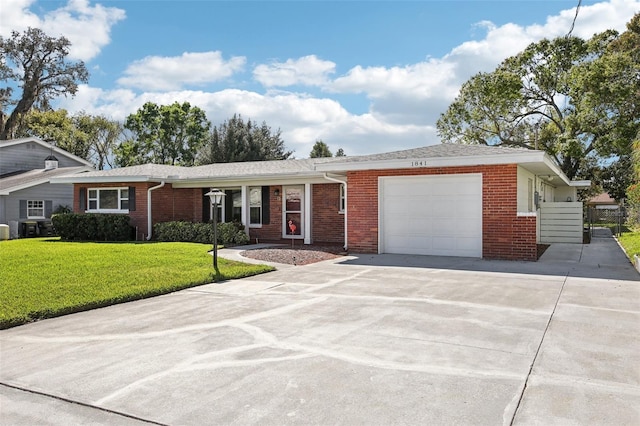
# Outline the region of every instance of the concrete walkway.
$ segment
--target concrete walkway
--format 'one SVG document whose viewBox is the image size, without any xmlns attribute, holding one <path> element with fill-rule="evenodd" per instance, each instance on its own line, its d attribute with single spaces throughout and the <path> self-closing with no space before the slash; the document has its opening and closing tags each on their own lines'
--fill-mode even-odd
<svg viewBox="0 0 640 426">
<path fill-rule="evenodd" d="M 0 425 L 161 424 L 175 425 L 236 424 L 397 425 L 401 424 L 640 425 L 640 278 L 610 236 L 596 236 L 591 245 L 551 246 L 540 262 L 509 262 L 431 257 L 375 255 L 350 256 L 305 266 L 284 267 L 272 273 L 223 283 L 206 285 L 163 296 L 62 317 L 0 331 Z"/>
</svg>

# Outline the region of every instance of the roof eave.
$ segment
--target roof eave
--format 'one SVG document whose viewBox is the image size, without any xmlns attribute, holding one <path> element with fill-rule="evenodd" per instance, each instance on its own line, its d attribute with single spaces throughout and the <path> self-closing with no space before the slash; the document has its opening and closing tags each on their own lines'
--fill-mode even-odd
<svg viewBox="0 0 640 426">
<path fill-rule="evenodd" d="M 63 176 L 65 177 L 53 178 L 51 179 L 52 183 L 65 183 L 72 184 L 95 183 L 108 183 L 131 182 L 153 182 L 168 181 L 168 179 L 160 177 L 144 176 L 71 176 Z"/>
<path fill-rule="evenodd" d="M 57 178 L 44 176 L 43 178 L 27 182 L 22 184 L 7 188 L 1 191 L 0 195 L 9 195 L 14 192 L 30 188 L 36 186 L 48 183 L 53 184 L 57 184 L 66 183 L 68 182 L 59 182 L 56 180 L 64 177 Z M 83 167 L 75 171 L 75 173 L 80 173 L 89 171 L 94 169 L 92 167 Z"/>
<path fill-rule="evenodd" d="M 544 152 L 540 151 L 527 152 L 508 154 L 500 154 L 465 156 L 441 157 L 420 157 L 403 159 L 351 162 L 334 162 L 315 164 L 316 171 L 331 172 L 389 169 L 401 169 L 464 166 L 483 165 L 506 164 L 516 164 L 530 162 L 542 162 L 544 157 Z"/>
</svg>

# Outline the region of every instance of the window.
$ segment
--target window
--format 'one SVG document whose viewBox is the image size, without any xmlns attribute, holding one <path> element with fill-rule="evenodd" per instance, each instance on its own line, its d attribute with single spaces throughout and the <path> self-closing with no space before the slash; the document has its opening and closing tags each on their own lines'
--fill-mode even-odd
<svg viewBox="0 0 640 426">
<path fill-rule="evenodd" d="M 88 211 L 129 211 L 129 188 L 97 188 L 88 190 Z"/>
<path fill-rule="evenodd" d="M 45 218 L 44 205 L 44 200 L 27 200 L 27 218 L 32 219 Z"/>
<path fill-rule="evenodd" d="M 260 226 L 262 223 L 262 187 L 250 187 L 249 190 L 249 224 L 252 226 Z"/>
<path fill-rule="evenodd" d="M 340 191 L 339 210 L 340 213 L 344 213 L 346 206 L 346 200 L 345 185 L 341 183 L 340 187 Z"/>
</svg>

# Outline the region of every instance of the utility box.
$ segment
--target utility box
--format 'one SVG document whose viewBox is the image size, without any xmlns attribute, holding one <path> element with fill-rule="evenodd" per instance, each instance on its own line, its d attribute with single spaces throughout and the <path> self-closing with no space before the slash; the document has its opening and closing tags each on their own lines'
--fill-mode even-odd
<svg viewBox="0 0 640 426">
<path fill-rule="evenodd" d="M 44 221 L 38 221 L 38 228 L 39 234 L 41 237 L 48 236 L 53 236 L 54 234 L 53 226 L 51 221 L 50 220 L 46 220 Z"/>
<path fill-rule="evenodd" d="M 37 235 L 37 227 L 38 225 L 36 221 L 26 221 L 21 223 L 21 237 L 26 238 L 36 237 Z"/>
</svg>

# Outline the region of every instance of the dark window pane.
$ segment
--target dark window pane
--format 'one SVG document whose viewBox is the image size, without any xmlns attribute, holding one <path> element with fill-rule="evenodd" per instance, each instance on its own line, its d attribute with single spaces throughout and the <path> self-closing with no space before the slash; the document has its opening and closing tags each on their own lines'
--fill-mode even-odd
<svg viewBox="0 0 640 426">
<path fill-rule="evenodd" d="M 100 200 L 99 204 L 101 209 L 119 209 L 118 202 L 118 190 L 101 190 L 99 196 L 100 196 Z"/>
<path fill-rule="evenodd" d="M 250 224 L 261 224 L 261 208 L 259 207 L 251 207 L 250 210 Z"/>
</svg>

